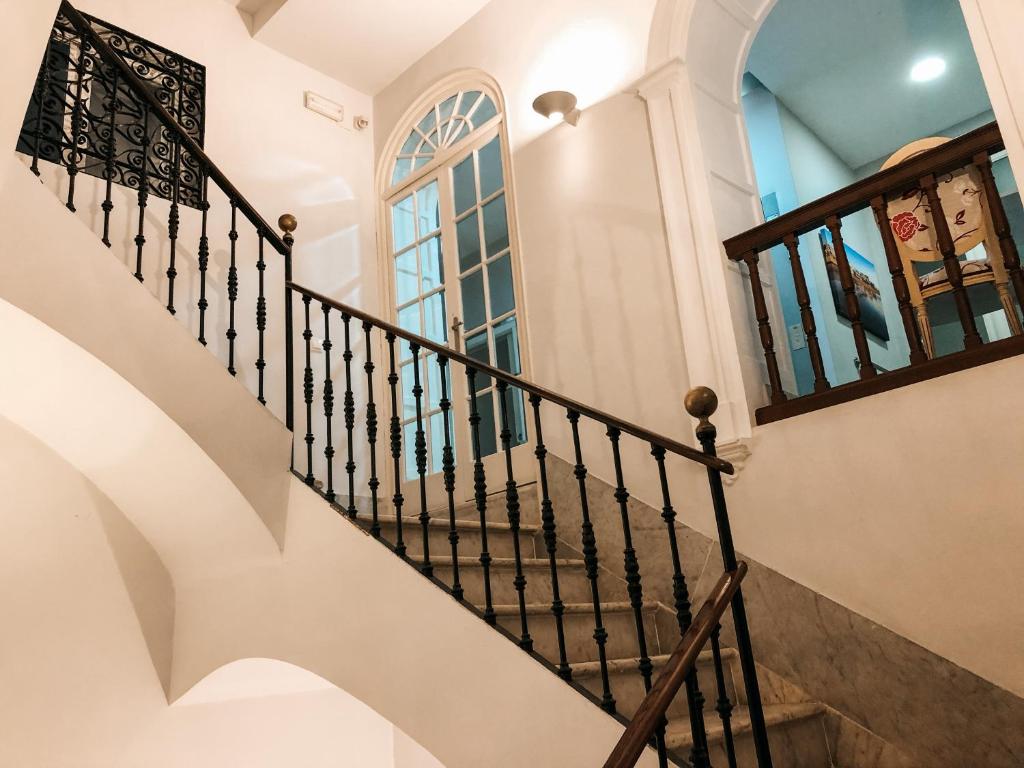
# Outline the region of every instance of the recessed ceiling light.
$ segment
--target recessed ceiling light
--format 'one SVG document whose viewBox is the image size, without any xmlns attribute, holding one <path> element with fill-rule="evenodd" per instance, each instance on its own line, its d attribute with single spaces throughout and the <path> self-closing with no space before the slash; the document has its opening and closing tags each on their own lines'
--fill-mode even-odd
<svg viewBox="0 0 1024 768">
<path fill-rule="evenodd" d="M 920 60 L 914 64 L 910 71 L 910 77 L 913 82 L 927 82 L 935 79 L 941 76 L 946 70 L 946 63 L 944 59 L 935 56 L 931 56 Z"/>
</svg>

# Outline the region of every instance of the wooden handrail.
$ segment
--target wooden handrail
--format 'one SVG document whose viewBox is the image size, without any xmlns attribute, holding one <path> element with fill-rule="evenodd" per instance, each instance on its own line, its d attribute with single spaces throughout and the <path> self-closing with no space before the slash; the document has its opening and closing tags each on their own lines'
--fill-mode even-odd
<svg viewBox="0 0 1024 768">
<path fill-rule="evenodd" d="M 176 139 L 200 164 L 207 174 L 236 206 L 239 210 L 281 255 L 287 254 L 289 249 L 275 228 L 265 220 L 209 157 L 202 148 L 178 123 L 157 98 L 150 87 L 146 86 L 129 65 L 99 36 L 85 17 L 66 0 L 62 0 L 60 11 L 83 38 L 87 39 L 107 64 L 115 68 L 132 90 L 134 95 L 145 102 L 148 109 L 174 134 Z"/>
<path fill-rule="evenodd" d="M 830 216 L 842 217 L 868 207 L 872 199 L 881 195 L 899 194 L 919 186 L 922 178 L 930 174 L 938 176 L 969 164 L 978 153 L 993 153 L 1004 149 L 1004 144 L 997 122 L 991 122 L 958 138 L 921 153 L 888 169 L 879 172 L 724 241 L 725 250 L 730 260 L 739 261 L 748 253 L 767 250 L 783 243 L 787 236 L 798 236 L 816 229 Z"/>
<path fill-rule="evenodd" d="M 675 454 L 731 476 L 735 471 L 731 463 L 629 422 L 623 420 L 474 359 L 448 347 L 402 329 L 365 312 L 341 303 L 310 289 L 289 281 L 287 287 L 305 296 L 382 330 L 483 374 L 573 411 Z"/>
<path fill-rule="evenodd" d="M 605 763 L 604 768 L 633 768 L 665 717 L 669 707 L 695 664 L 698 657 L 731 602 L 748 570 L 746 563 L 740 560 L 735 571 L 723 573 L 711 595 L 703 605 L 667 663 L 663 671 L 642 703 Z"/>
</svg>

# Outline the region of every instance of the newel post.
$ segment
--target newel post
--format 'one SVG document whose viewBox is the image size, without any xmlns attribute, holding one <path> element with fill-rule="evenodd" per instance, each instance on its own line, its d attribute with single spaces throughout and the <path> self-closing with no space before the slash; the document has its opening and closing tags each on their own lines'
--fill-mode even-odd
<svg viewBox="0 0 1024 768">
<path fill-rule="evenodd" d="M 284 232 L 283 239 L 288 251 L 284 254 L 285 288 L 284 304 L 285 308 L 285 333 L 286 425 L 290 431 L 294 431 L 294 375 L 293 364 L 294 352 L 292 291 L 290 285 L 292 278 L 292 250 L 294 242 L 293 232 L 297 229 L 297 220 L 293 214 L 283 214 L 278 221 L 279 228 Z"/>
<path fill-rule="evenodd" d="M 773 768 L 747 619 L 741 590 L 737 589 L 731 604 L 736 638 L 737 650 L 741 665 L 747 697 L 752 732 L 757 758 L 758 768 Z M 712 457 L 717 456 L 716 443 L 717 429 L 709 420 L 718 408 L 718 398 L 714 391 L 707 387 L 697 387 L 688 391 L 684 402 L 687 412 L 698 421 L 696 435 L 705 454 Z M 707 471 L 724 567 L 726 571 L 734 572 L 738 567 L 720 469 L 708 466 Z"/>
</svg>

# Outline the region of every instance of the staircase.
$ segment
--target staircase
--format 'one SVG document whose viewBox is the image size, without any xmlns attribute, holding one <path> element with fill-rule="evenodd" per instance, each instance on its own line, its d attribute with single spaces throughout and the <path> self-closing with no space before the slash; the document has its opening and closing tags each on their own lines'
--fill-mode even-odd
<svg viewBox="0 0 1024 768">
<path fill-rule="evenodd" d="M 173 166 L 197 170 L 202 198 L 185 200 L 174 173 L 168 186 L 151 186 L 144 167 L 137 179 L 138 231 L 134 273 L 141 283 L 147 245 L 168 244 L 167 310 L 175 315 L 175 256 L 188 206 L 196 210 L 200 280 L 197 342 L 207 345 L 209 220 L 226 209 L 230 220 L 230 265 L 225 297 L 230 319 L 226 347 L 220 350 L 230 376 L 241 374 L 239 333 L 258 339 L 247 382 L 258 402 L 280 413 L 294 435 L 292 470 L 307 485 L 318 490 L 333 510 L 364 530 L 604 711 L 629 728 L 623 738 L 652 746 L 660 765 L 834 768 L 838 762 L 827 718 L 838 716 L 756 665 L 739 584 L 746 570 L 734 551 L 722 477 L 734 468 L 716 456 L 713 416 L 717 402 L 710 389 L 693 390 L 686 408 L 698 422 L 699 449 L 640 427 L 495 368 L 292 282 L 291 263 L 297 221 L 281 217 L 282 237 L 266 222 L 166 108 L 169 98 L 141 82 L 126 53 L 115 52 L 94 21 L 63 2 L 50 44 L 71 42 L 78 59 L 71 80 L 54 91 L 51 55 L 43 61 L 22 141 L 35 172 L 47 157 L 46 119 L 66 112 L 75 130 L 103 118 L 79 98 L 84 85 L 104 84 L 109 111 L 160 123 Z M 675 508 L 680 489 L 714 508 L 728 593 L 723 600 L 687 584 Z M 438 373 L 443 446 L 427 445 L 420 361 Z M 528 481 L 515 477 L 511 427 L 517 396 L 529 431 L 529 449 L 535 459 Z M 106 195 L 97 233 L 109 247 L 112 168 L 118 163 L 116 141 L 100 132 L 94 151 L 106 166 Z M 253 258 L 257 279 L 254 328 L 237 313 L 241 258 Z M 632 499 L 625 476 L 640 466 L 653 477 L 663 505 L 656 512 Z M 493 385 L 498 451 L 484 456 L 481 445 L 484 379 Z M 89 159 L 75 150 L 49 154 L 69 175 L 67 207 L 75 211 L 75 179 Z M 555 496 L 556 453 L 545 445 L 544 434 L 570 462 L 576 497 Z M 674 677 L 679 694 L 638 734 L 659 682 Z M 447 504 L 427 502 L 428 466 L 439 458 Z M 266 283 L 267 260 L 274 251 L 284 260 L 283 313 L 274 301 L 283 287 Z M 466 435 L 462 462 L 472 466 L 471 489 L 457 486 L 456 433 Z M 155 196 L 167 201 L 167 231 L 146 230 Z M 400 367 L 410 357 L 417 377 L 411 389 L 400 389 Z M 244 253 L 237 245 L 243 227 L 259 241 L 256 253 Z M 403 433 L 399 415 L 415 411 L 413 437 Z M 456 375 L 466 379 L 464 404 L 453 387 Z M 268 347 L 272 331 L 284 337 L 283 351 Z M 604 461 L 606 484 L 587 468 Z M 322 338 L 323 359 L 313 359 L 313 338 Z M 635 765 L 636 756 L 606 764 L 618 768 Z M 282 539 L 283 520 L 267 524 Z M 455 422 L 462 405 L 469 410 L 464 423 Z M 209 194 L 218 189 L 228 205 Z M 404 470 L 407 455 L 415 470 Z"/>
</svg>

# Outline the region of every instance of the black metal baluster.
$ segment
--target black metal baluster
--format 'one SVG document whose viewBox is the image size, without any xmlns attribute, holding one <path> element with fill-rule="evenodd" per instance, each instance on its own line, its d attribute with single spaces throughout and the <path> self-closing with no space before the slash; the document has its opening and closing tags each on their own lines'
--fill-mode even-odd
<svg viewBox="0 0 1024 768">
<path fill-rule="evenodd" d="M 258 334 L 258 356 L 255 364 L 258 374 L 258 399 L 261 404 L 266 405 L 264 389 L 264 380 L 266 364 L 265 357 L 265 336 L 267 312 L 265 293 L 265 274 L 266 265 L 264 257 L 265 235 L 261 230 L 258 234 L 258 259 L 257 263 L 258 279 L 258 295 L 256 307 L 256 322 Z"/>
<path fill-rule="evenodd" d="M 104 219 L 102 241 L 107 247 L 111 247 L 110 234 L 111 215 L 114 207 L 112 199 L 113 182 L 115 171 L 117 111 L 118 107 L 119 74 L 116 69 L 112 69 L 111 78 L 112 84 L 106 106 L 108 114 L 108 123 L 107 128 L 109 135 L 104 147 L 104 166 L 105 196 L 101 207 Z"/>
<path fill-rule="evenodd" d="M 717 624 L 711 635 L 711 641 L 718 697 L 716 708 L 723 725 L 724 742 L 729 768 L 737 768 L 737 764 L 731 722 L 731 715 L 733 708 L 727 692 L 721 653 L 720 640 L 721 625 Z"/>
<path fill-rule="evenodd" d="M 401 427 L 401 420 L 398 414 L 399 401 L 398 396 L 398 383 L 399 379 L 396 368 L 395 345 L 396 335 L 388 331 L 385 337 L 389 347 L 389 355 L 390 367 L 388 378 L 391 396 L 391 409 L 390 432 L 391 452 L 393 461 L 394 483 L 393 503 L 396 517 L 396 533 L 395 552 L 402 558 L 406 558 L 406 546 L 403 540 L 403 519 L 402 515 L 404 500 L 401 490 L 402 486 L 401 447 L 402 442 Z"/>
<path fill-rule="evenodd" d="M 691 603 L 687 584 L 682 570 L 675 524 L 676 513 L 672 504 L 665 465 L 666 449 L 652 444 L 652 453 L 657 463 L 663 502 L 662 517 L 666 524 L 669 540 L 673 571 L 673 597 L 680 637 L 684 636 L 692 622 Z M 696 671 L 692 669 L 685 682 L 688 710 L 693 741 L 690 756 L 690 761 L 694 768 L 710 768 L 703 708 L 704 698 L 700 690 Z"/>
<path fill-rule="evenodd" d="M 375 369 L 372 359 L 371 332 L 373 327 L 371 323 L 365 321 L 362 326 L 365 334 L 366 360 L 364 365 L 367 381 L 366 429 L 369 446 L 370 468 L 370 475 L 368 485 L 371 496 L 371 512 L 372 516 L 371 533 L 375 538 L 379 538 L 380 534 L 378 503 L 378 494 L 379 482 L 377 474 L 376 444 L 377 440 L 378 420 L 376 406 L 374 399 L 373 376 Z"/>
<path fill-rule="evenodd" d="M 312 333 L 310 327 L 310 309 L 311 297 L 303 294 L 304 314 L 304 328 L 303 337 L 305 344 L 305 362 L 303 391 L 306 408 L 306 430 L 305 440 L 307 448 L 307 471 L 304 482 L 312 486 L 315 480 L 313 472 L 313 449 L 314 437 L 312 429 L 312 406 L 314 390 L 314 383 L 311 359 L 311 347 Z"/>
<path fill-rule="evenodd" d="M 355 473 L 356 467 L 354 449 L 355 408 L 352 378 L 352 364 L 353 356 L 351 345 L 350 315 L 343 313 L 342 317 L 344 334 L 344 350 L 343 357 L 345 370 L 346 388 L 344 398 L 344 418 L 347 435 L 347 457 L 346 470 L 348 478 L 348 501 L 347 514 L 352 519 L 357 518 L 357 509 L 355 503 Z"/>
<path fill-rule="evenodd" d="M 571 680 L 572 672 L 567 657 L 563 617 L 564 613 L 564 605 L 560 596 L 557 568 L 557 548 L 556 527 L 552 502 L 550 498 L 546 466 L 547 450 L 543 440 L 540 406 L 542 401 L 539 395 L 531 394 L 529 399 L 533 410 L 536 439 L 535 455 L 538 462 L 541 493 L 541 509 L 542 527 L 546 550 L 548 554 L 552 584 L 552 601 L 551 610 L 555 620 L 559 656 L 558 675 L 566 680 Z"/>
<path fill-rule="evenodd" d="M 149 134 L 149 106 L 143 105 L 143 135 L 141 141 L 141 165 L 139 181 L 138 200 L 139 214 L 138 231 L 134 241 L 137 247 L 136 268 L 134 275 L 139 282 L 143 282 L 142 265 L 143 250 L 146 241 L 145 232 L 145 215 L 148 199 L 148 163 L 150 139 Z"/>
<path fill-rule="evenodd" d="M 736 642 L 747 698 L 747 703 L 758 768 L 772 768 L 772 760 L 749 630 L 741 588 L 736 591 L 731 604 Z M 699 421 L 696 434 L 705 454 L 711 457 L 718 456 L 715 442 L 718 430 L 709 420 L 717 409 L 718 399 L 713 391 L 705 387 L 698 387 L 691 390 L 685 398 L 686 411 Z M 707 472 L 724 568 L 731 572 L 736 570 L 737 562 L 720 469 L 708 467 Z"/>
<path fill-rule="evenodd" d="M 488 550 L 486 506 L 487 502 L 485 470 L 483 465 L 480 435 L 480 417 L 477 403 L 476 370 L 467 366 L 467 376 L 470 400 L 470 414 L 469 418 L 474 465 L 474 497 L 480 523 L 481 539 L 481 552 L 479 560 L 482 567 L 485 601 L 484 620 L 493 626 L 496 622 L 491 590 L 490 575 L 491 557 Z"/>
<path fill-rule="evenodd" d="M 414 444 L 414 454 L 419 483 L 420 509 L 419 519 L 422 531 L 423 543 L 422 563 L 420 569 L 425 576 L 433 576 L 433 571 L 429 551 L 429 526 L 430 522 L 427 506 L 426 477 L 427 453 L 424 426 L 422 412 L 422 400 L 423 390 L 420 373 L 419 345 L 411 342 L 409 346 L 412 357 L 413 377 L 413 386 L 412 393 L 415 405 L 416 425 Z"/>
<path fill-rule="evenodd" d="M 227 281 L 227 290 L 229 302 L 229 325 L 226 335 L 228 342 L 228 372 L 233 376 L 237 375 L 234 363 L 235 357 L 235 341 L 237 334 L 235 327 L 235 305 L 238 293 L 238 280 L 236 260 L 236 255 L 238 235 L 237 226 L 237 205 L 232 199 L 231 204 L 231 227 L 229 232 L 230 250 L 230 258 Z"/>
<path fill-rule="evenodd" d="M 85 73 L 85 65 L 84 60 L 87 43 L 83 39 L 78 46 L 78 56 L 74 68 L 76 80 L 72 97 L 73 101 L 71 114 L 72 132 L 71 146 L 68 156 L 67 171 L 69 179 L 68 193 L 66 207 L 72 212 L 76 211 L 74 200 L 76 188 L 76 181 L 79 170 L 79 146 L 82 141 L 82 130 L 84 119 L 82 113 L 82 96 Z"/>
<path fill-rule="evenodd" d="M 40 176 L 39 165 L 43 135 L 43 125 L 44 107 L 51 84 L 51 58 L 53 50 L 53 42 L 51 38 L 48 43 L 39 74 L 37 79 L 38 107 L 33 133 L 34 141 L 32 159 L 30 169 L 35 176 Z"/>
<path fill-rule="evenodd" d="M 517 591 L 521 624 L 520 647 L 531 651 L 533 647 L 533 641 L 529 633 L 526 606 L 525 592 L 527 584 L 522 565 L 520 535 L 520 506 L 517 485 L 514 476 L 511 448 L 511 434 L 508 410 L 508 383 L 500 380 L 497 385 L 501 423 L 501 442 L 506 464 L 506 502 L 508 519 L 512 534 L 515 568 L 514 586 Z"/>
<path fill-rule="evenodd" d="M 209 260 L 208 216 L 210 208 L 208 196 L 208 187 L 209 177 L 208 173 L 204 168 L 202 184 L 202 200 L 200 205 L 201 215 L 201 233 L 199 243 L 197 260 L 200 279 L 198 307 L 199 311 L 199 328 L 198 341 L 206 347 L 205 328 L 206 311 L 209 305 L 206 296 L 206 278 Z"/>
<path fill-rule="evenodd" d="M 575 459 L 574 474 L 578 482 L 582 517 L 582 546 L 587 577 L 590 583 L 595 620 L 595 629 L 593 635 L 598 652 L 602 686 L 601 706 L 605 711 L 614 714 L 616 710 L 616 704 L 611 692 L 607 661 L 606 645 L 608 636 L 603 624 L 598 581 L 599 574 L 598 569 L 599 562 L 597 544 L 590 516 L 586 485 L 587 469 L 583 462 L 578 426 L 580 415 L 577 411 L 568 410 L 567 417 L 571 425 Z"/>
<path fill-rule="evenodd" d="M 628 505 L 629 495 L 624 483 L 619 442 L 622 431 L 615 427 L 608 427 L 606 434 L 611 442 L 616 483 L 614 496 L 619 505 L 624 541 L 624 569 L 627 586 L 627 591 L 633 612 L 639 653 L 638 668 L 646 691 L 651 692 L 653 665 L 649 656 L 644 623 L 642 582 L 638 559 L 633 545 Z M 656 740 L 660 766 L 667 766 L 667 756 L 664 740 L 665 729 L 663 720 L 656 732 Z"/>
<path fill-rule="evenodd" d="M 330 339 L 330 306 L 323 302 L 322 307 L 324 318 L 324 334 L 323 347 L 325 358 L 325 375 L 323 397 L 326 428 L 324 456 L 326 460 L 326 472 L 327 476 L 325 498 L 331 503 L 335 502 L 336 496 L 333 486 L 333 462 L 335 451 L 333 446 L 332 427 L 334 404 L 333 383 L 331 373 L 331 352 L 333 345 Z"/>
<path fill-rule="evenodd" d="M 451 405 L 448 392 L 449 361 L 447 357 L 439 354 L 436 359 L 440 370 L 440 385 L 441 389 L 439 405 L 444 425 L 444 443 L 442 453 L 442 466 L 449 513 L 449 538 L 453 568 L 452 595 L 461 602 L 465 594 L 461 584 L 458 557 L 458 546 L 459 536 L 456 525 L 455 482 L 455 464 L 452 446 L 449 418 Z"/>
<path fill-rule="evenodd" d="M 168 280 L 168 300 L 167 309 L 170 314 L 174 315 L 176 311 L 174 307 L 174 282 L 177 275 L 176 264 L 176 250 L 180 220 L 179 210 L 181 155 L 181 143 L 179 137 L 175 141 L 175 158 L 173 170 L 174 178 L 172 184 L 172 196 L 168 221 L 169 253 L 169 265 L 166 273 Z"/>
</svg>

